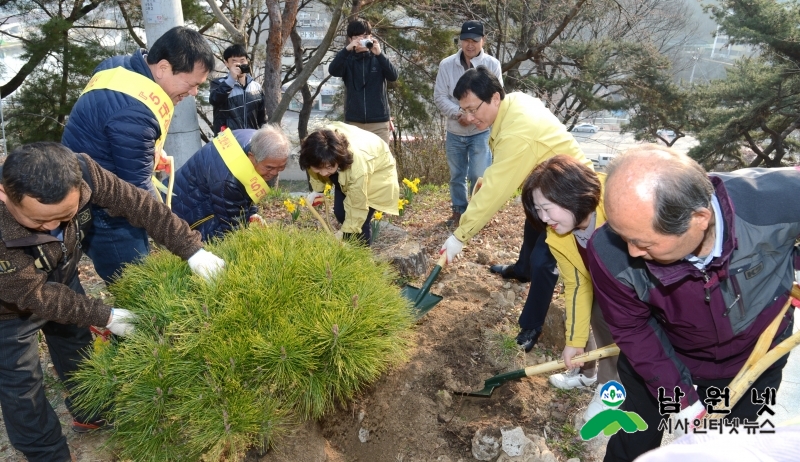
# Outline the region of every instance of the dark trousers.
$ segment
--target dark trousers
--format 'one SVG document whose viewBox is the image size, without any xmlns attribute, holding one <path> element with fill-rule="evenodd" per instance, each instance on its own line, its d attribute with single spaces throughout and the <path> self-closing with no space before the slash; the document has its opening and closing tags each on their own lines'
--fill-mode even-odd
<svg viewBox="0 0 800 462">
<path fill-rule="evenodd" d="M 632 461 L 642 454 L 661 445 L 662 431 L 658 429 L 663 417 L 659 414 L 657 399 L 651 394 L 643 380 L 633 369 L 625 355 L 620 353 L 617 365 L 620 378 L 627 394 L 620 409 L 635 412 L 648 424 L 647 430 L 628 434 L 621 430 L 610 438 L 607 447 L 604 462 L 621 462 Z M 765 371 L 753 384 L 733 408 L 727 418 L 734 418 L 755 420 L 761 405 L 751 403 L 751 389 L 757 389 L 761 394 L 768 387 L 778 389 L 782 378 L 782 371 L 788 360 L 788 354 L 777 361 L 773 367 Z M 722 389 L 728 385 L 733 378 L 709 380 L 696 380 L 697 390 L 701 401 L 706 398 L 708 386 Z M 672 396 L 673 390 L 666 390 L 665 395 Z M 745 431 L 740 424 L 739 432 Z M 787 331 L 791 333 L 791 323 Z"/>
<path fill-rule="evenodd" d="M 544 323 L 552 298 L 553 292 L 558 279 L 558 273 L 556 269 L 556 262 L 550 251 L 549 247 L 545 241 L 547 232 L 538 232 L 526 219 L 524 227 L 523 241 L 517 261 L 514 266 L 514 272 L 520 276 L 527 276 L 530 280 L 530 287 L 526 301 L 519 319 L 520 329 L 540 329 Z"/>
<path fill-rule="evenodd" d="M 84 241 L 85 246 L 84 251 L 91 259 L 98 274 L 106 283 L 110 283 L 121 271 L 125 264 L 134 262 L 149 253 L 149 245 L 146 230 L 132 226 L 127 219 L 120 217 L 112 217 L 102 208 L 92 206 L 91 210 L 93 218 L 93 224 Z"/>
<path fill-rule="evenodd" d="M 82 358 L 81 351 L 92 343 L 90 330 L 76 326 L 60 324 L 32 315 L 0 321 L 0 405 L 8 436 L 13 446 L 24 454 L 30 462 L 71 461 L 69 449 L 58 418 L 45 395 L 42 369 L 39 358 L 38 333 L 40 329 L 44 335 L 52 362 L 59 377 L 69 390 L 73 386 L 65 380 L 76 370 Z M 67 397 L 65 403 L 76 419 L 83 422 L 91 419 L 73 413 L 71 398 Z M 76 276 L 68 285 L 78 293 L 84 293 Z"/>
<path fill-rule="evenodd" d="M 345 215 L 344 201 L 346 196 L 342 191 L 338 181 L 338 172 L 330 176 L 334 187 L 334 197 L 333 212 L 336 219 L 341 224 L 345 221 L 346 213 Z M 368 246 L 372 243 L 371 223 L 375 210 L 374 208 L 369 207 L 367 217 L 361 228 L 361 234 L 357 236 L 358 240 Z"/>
</svg>

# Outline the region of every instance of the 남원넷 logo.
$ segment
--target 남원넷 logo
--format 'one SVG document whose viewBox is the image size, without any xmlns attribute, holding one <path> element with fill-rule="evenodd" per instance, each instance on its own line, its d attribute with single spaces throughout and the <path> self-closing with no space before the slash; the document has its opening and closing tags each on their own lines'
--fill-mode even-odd
<svg viewBox="0 0 800 462">
<path fill-rule="evenodd" d="M 609 381 L 601 387 L 600 392 L 601 401 L 610 408 L 602 411 L 593 417 L 581 428 L 580 432 L 581 438 L 585 441 L 597 437 L 601 432 L 608 437 L 616 433 L 621 429 L 628 433 L 646 430 L 649 426 L 644 421 L 637 413 L 619 410 L 618 407 L 624 402 L 626 394 L 623 386 L 619 382 L 613 381 Z"/>
</svg>

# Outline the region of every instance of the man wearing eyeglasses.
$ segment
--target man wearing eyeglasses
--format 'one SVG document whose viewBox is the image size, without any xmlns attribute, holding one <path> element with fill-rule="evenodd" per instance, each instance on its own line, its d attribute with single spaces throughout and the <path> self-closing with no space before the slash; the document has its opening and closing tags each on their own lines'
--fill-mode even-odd
<svg viewBox="0 0 800 462">
<path fill-rule="evenodd" d="M 291 145 L 283 130 L 277 125 L 268 124 L 257 130 L 248 129 L 234 130 L 226 129 L 192 156 L 176 173 L 172 202 L 172 209 L 175 214 L 189 223 L 191 228 L 200 231 L 204 243 L 213 237 L 221 237 L 224 233 L 250 223 L 263 223 L 263 219 L 257 213 L 257 203 L 265 196 L 268 188 L 265 183 L 275 178 L 286 166 Z"/>
<path fill-rule="evenodd" d="M 442 246 L 440 253 L 446 253 L 448 264 L 460 252 L 464 244 L 481 230 L 492 217 L 513 195 L 536 165 L 558 154 L 570 155 L 591 168 L 592 164 L 584 155 L 575 139 L 539 99 L 520 92 L 506 94 L 500 81 L 489 69 L 482 66 L 465 72 L 458 81 L 453 92 L 463 113 L 462 118 L 478 130 L 490 130 L 488 142 L 493 156 L 493 163 L 485 171 L 481 188 L 472 198 L 462 216 L 458 227 Z M 531 283 L 528 297 L 519 320 L 520 330 L 516 340 L 526 351 L 530 351 L 539 338 L 557 279 L 556 263 L 545 241 L 546 233 L 537 231 L 526 221 L 519 261 L 514 265 L 493 265 L 490 270 L 507 278 Z"/>
<path fill-rule="evenodd" d="M 483 65 L 494 74 L 502 86 L 502 73 L 499 61 L 482 50 L 484 42 L 484 25 L 477 21 L 467 21 L 462 25 L 459 51 L 441 61 L 434 89 L 434 100 L 437 107 L 447 120 L 446 154 L 450 172 L 449 186 L 452 206 L 452 215 L 447 222 L 447 226 L 457 226 L 462 215 L 467 207 L 469 192 L 492 161 L 492 155 L 488 145 L 489 133 L 488 127 L 478 129 L 469 119 L 459 106 L 459 102 L 453 95 L 453 91 L 459 79 L 467 70 Z"/>
</svg>

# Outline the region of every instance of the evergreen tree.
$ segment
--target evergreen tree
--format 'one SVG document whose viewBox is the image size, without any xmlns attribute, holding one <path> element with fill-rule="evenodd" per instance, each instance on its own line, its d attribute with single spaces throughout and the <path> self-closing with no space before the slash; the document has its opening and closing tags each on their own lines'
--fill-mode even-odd
<svg viewBox="0 0 800 462">
<path fill-rule="evenodd" d="M 724 161 L 732 167 L 751 166 L 777 167 L 783 164 L 787 157 L 798 152 L 798 142 L 793 135 L 800 124 L 800 74 L 796 73 L 800 60 L 800 30 L 796 27 L 800 20 L 800 4 L 796 1 L 783 2 L 774 0 L 728 0 L 708 9 L 732 42 L 749 44 L 761 52 L 759 56 L 741 60 L 728 72 L 727 78 L 697 89 L 696 95 L 698 107 L 697 136 L 701 143 L 689 153 L 709 167 Z M 748 148 L 756 155 L 751 161 L 743 156 L 743 148 Z"/>
</svg>

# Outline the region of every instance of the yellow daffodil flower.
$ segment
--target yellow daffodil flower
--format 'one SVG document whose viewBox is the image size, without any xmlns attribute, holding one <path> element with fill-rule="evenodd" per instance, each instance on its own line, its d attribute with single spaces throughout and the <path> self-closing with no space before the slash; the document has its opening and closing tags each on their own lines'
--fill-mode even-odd
<svg viewBox="0 0 800 462">
<path fill-rule="evenodd" d="M 379 211 L 376 211 L 373 216 L 373 220 L 380 221 L 383 217 L 383 213 Z"/>
</svg>

